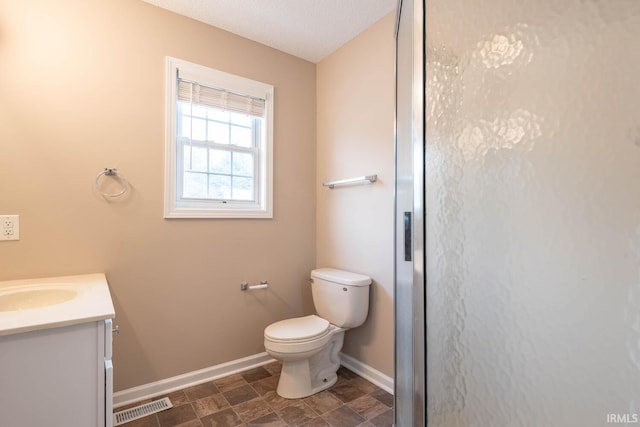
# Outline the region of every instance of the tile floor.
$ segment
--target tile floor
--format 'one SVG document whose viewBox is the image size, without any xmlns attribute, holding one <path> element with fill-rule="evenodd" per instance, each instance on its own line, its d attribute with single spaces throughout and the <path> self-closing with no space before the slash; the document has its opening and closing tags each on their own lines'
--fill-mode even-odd
<svg viewBox="0 0 640 427">
<path fill-rule="evenodd" d="M 172 402 L 173 408 L 124 424 L 123 427 L 192 427 L 263 426 L 353 427 L 392 426 L 393 418 L 393 396 L 380 388 L 343 367 L 338 370 L 338 382 L 329 389 L 307 398 L 290 400 L 279 397 L 275 391 L 281 368 L 280 362 L 275 362 L 267 365 L 175 392 L 168 395 Z M 148 401 L 115 409 L 119 411 Z"/>
</svg>

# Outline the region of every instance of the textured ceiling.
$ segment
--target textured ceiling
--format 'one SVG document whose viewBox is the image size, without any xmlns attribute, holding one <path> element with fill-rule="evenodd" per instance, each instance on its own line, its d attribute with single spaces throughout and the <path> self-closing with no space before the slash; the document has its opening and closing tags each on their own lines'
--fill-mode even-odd
<svg viewBox="0 0 640 427">
<path fill-rule="evenodd" d="M 316 63 L 334 51 L 395 8 L 397 0 L 143 0 L 143 1 L 228 31 L 307 60 Z"/>
</svg>

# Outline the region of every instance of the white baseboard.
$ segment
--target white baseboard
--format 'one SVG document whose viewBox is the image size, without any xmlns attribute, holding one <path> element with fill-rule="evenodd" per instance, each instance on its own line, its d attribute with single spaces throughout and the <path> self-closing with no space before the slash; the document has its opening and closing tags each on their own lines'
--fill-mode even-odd
<svg viewBox="0 0 640 427">
<path fill-rule="evenodd" d="M 379 387 L 392 394 L 394 393 L 394 379 L 373 368 L 350 356 L 340 352 L 341 363 L 344 367 L 350 370 Z"/>
<path fill-rule="evenodd" d="M 114 408 L 168 394 L 172 392 L 247 370 L 276 361 L 264 352 L 258 354 L 235 360 L 210 367 L 135 387 L 114 393 Z M 393 379 L 350 356 L 340 352 L 342 365 L 381 388 L 388 392 L 393 394 Z"/>
<path fill-rule="evenodd" d="M 276 361 L 265 352 L 258 354 L 235 360 L 199 370 L 190 372 L 180 375 L 135 387 L 114 393 L 114 408 L 122 406 L 163 395 L 179 390 L 247 370 Z"/>
</svg>

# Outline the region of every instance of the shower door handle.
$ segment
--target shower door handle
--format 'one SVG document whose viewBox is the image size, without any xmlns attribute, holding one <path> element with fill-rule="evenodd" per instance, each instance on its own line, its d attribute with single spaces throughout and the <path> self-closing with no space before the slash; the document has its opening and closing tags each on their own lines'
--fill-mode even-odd
<svg viewBox="0 0 640 427">
<path fill-rule="evenodd" d="M 412 223 L 411 219 L 412 213 L 410 212 L 404 212 L 403 218 L 404 224 L 404 261 L 412 261 Z"/>
</svg>

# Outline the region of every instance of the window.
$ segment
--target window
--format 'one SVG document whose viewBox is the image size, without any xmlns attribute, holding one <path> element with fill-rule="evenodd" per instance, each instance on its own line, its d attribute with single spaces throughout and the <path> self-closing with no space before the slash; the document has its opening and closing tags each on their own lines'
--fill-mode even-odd
<svg viewBox="0 0 640 427">
<path fill-rule="evenodd" d="M 165 218 L 272 218 L 272 164 L 273 86 L 173 58 L 167 57 L 167 117 L 165 188 Z"/>
</svg>

